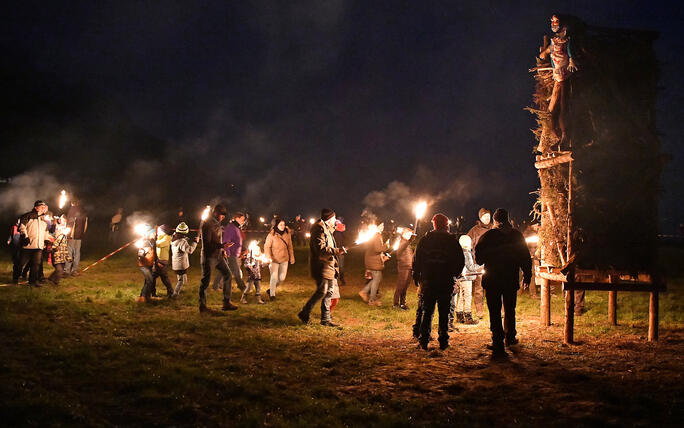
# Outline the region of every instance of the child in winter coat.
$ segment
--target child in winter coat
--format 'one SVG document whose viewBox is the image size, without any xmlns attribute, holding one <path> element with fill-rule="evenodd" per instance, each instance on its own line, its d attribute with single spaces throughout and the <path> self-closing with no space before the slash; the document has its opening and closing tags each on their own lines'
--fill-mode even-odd
<svg viewBox="0 0 684 428">
<path fill-rule="evenodd" d="M 177 298 L 183 287 L 187 282 L 187 270 L 190 266 L 189 261 L 189 255 L 195 251 L 199 241 L 199 234 L 191 243 L 188 238 L 189 228 L 185 222 L 181 222 L 176 228 L 171 240 L 172 266 L 172 270 L 177 274 L 177 283 L 172 297 Z"/>
<path fill-rule="evenodd" d="M 258 305 L 259 304 L 265 304 L 261 297 L 261 274 L 262 262 L 266 259 L 261 255 L 261 250 L 255 240 L 250 244 L 247 256 L 244 261 L 244 267 L 246 268 L 248 281 L 241 297 L 241 304 L 247 304 L 246 296 L 254 287 Z"/>
<path fill-rule="evenodd" d="M 70 233 L 70 229 L 67 225 L 67 221 L 65 216 L 61 216 L 59 219 L 55 229 L 55 240 L 52 245 L 52 261 L 55 271 L 47 278 L 52 284 L 57 285 L 64 274 L 64 267 L 66 263 L 72 260 L 70 252 L 67 245 L 67 237 Z"/>
<path fill-rule="evenodd" d="M 463 249 L 465 261 L 465 265 L 462 272 L 461 277 L 456 280 L 454 296 L 452 298 L 450 317 L 450 326 L 453 327 L 454 319 L 454 310 L 455 316 L 457 322 L 471 325 L 479 323 L 472 316 L 471 306 L 473 281 L 482 270 L 482 266 L 475 264 L 472 252 L 471 238 L 467 235 L 462 235 L 459 239 L 459 243 Z"/>
</svg>

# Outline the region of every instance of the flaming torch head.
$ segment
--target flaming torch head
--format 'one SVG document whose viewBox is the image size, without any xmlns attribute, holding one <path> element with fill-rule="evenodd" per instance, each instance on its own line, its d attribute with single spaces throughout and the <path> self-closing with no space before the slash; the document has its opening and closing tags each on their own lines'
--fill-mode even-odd
<svg viewBox="0 0 684 428">
<path fill-rule="evenodd" d="M 367 228 L 360 231 L 357 238 L 355 242 L 356 245 L 359 245 L 368 241 L 377 233 L 378 233 L 378 226 L 374 224 L 370 224 Z"/>
<path fill-rule="evenodd" d="M 312 226 L 316 221 L 315 218 L 310 218 L 309 221 L 309 222 Z"/>
<path fill-rule="evenodd" d="M 63 209 L 66 204 L 67 200 L 66 190 L 61 190 L 59 200 L 59 204 L 58 202 L 59 209 Z"/>
<path fill-rule="evenodd" d="M 207 205 L 203 211 L 201 216 L 201 220 L 204 221 L 207 219 L 211 210 L 211 206 L 209 205 Z"/>
<path fill-rule="evenodd" d="M 531 235 L 527 237 L 526 236 L 525 240 L 528 245 L 532 244 L 538 244 L 539 242 L 539 236 L 537 235 Z"/>
<path fill-rule="evenodd" d="M 392 247 L 394 251 L 397 251 L 399 247 L 401 240 L 401 238 L 398 238 L 393 245 L 393 247 Z"/>
<path fill-rule="evenodd" d="M 139 235 L 144 237 L 151 229 L 149 225 L 142 223 L 138 223 L 134 228 L 135 233 Z"/>
<path fill-rule="evenodd" d="M 421 201 L 415 204 L 414 211 L 415 215 L 418 220 L 422 218 L 425 214 L 427 209 L 427 202 L 423 201 Z"/>
</svg>

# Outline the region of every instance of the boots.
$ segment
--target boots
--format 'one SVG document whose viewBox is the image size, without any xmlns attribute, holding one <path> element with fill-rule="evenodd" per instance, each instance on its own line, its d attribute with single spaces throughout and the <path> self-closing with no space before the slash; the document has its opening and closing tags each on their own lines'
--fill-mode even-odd
<svg viewBox="0 0 684 428">
<path fill-rule="evenodd" d="M 479 321 L 474 319 L 471 312 L 467 312 L 463 314 L 463 318 L 464 320 L 462 322 L 467 325 L 475 325 L 479 323 Z"/>
<path fill-rule="evenodd" d="M 465 319 L 464 318 L 464 312 L 456 312 L 456 322 L 460 323 L 464 323 Z"/>
</svg>

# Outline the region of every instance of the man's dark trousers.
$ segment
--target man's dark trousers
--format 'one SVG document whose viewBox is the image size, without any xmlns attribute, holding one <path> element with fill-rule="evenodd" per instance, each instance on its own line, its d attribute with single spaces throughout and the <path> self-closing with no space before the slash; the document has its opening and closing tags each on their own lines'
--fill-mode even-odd
<svg viewBox="0 0 684 428">
<path fill-rule="evenodd" d="M 449 341 L 448 330 L 448 320 L 453 287 L 435 287 L 436 289 L 425 287 L 422 300 L 423 314 L 421 322 L 419 341 L 423 344 L 427 344 L 430 337 L 431 327 L 436 304 L 437 305 L 439 321 L 438 322 L 438 337 L 440 345 L 448 345 Z"/>
<path fill-rule="evenodd" d="M 503 345 L 504 338 L 509 341 L 515 340 L 517 334 L 515 326 L 515 311 L 517 299 L 517 289 L 512 287 L 503 290 L 499 288 L 492 287 L 488 287 L 485 291 L 487 306 L 488 306 L 490 321 L 490 329 L 492 333 L 493 346 Z M 504 319 L 504 325 L 502 325 L 501 313 L 502 303 L 505 312 Z"/>
<path fill-rule="evenodd" d="M 42 259 L 42 254 L 43 250 L 39 249 L 23 249 L 21 255 L 21 265 L 24 266 L 29 264 L 29 274 L 28 281 L 30 285 L 35 285 L 40 278 L 40 270 Z M 15 282 L 18 281 L 18 277 L 13 278 Z M 16 271 L 12 273 L 16 276 Z"/>
</svg>

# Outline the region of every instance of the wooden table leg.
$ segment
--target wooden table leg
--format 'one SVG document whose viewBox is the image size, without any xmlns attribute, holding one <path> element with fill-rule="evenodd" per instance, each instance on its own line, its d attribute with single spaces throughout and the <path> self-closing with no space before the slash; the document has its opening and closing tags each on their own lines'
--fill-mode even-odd
<svg viewBox="0 0 684 428">
<path fill-rule="evenodd" d="M 608 300 L 608 315 L 610 324 L 615 326 L 618 324 L 617 321 L 617 291 L 609 291 Z"/>
<path fill-rule="evenodd" d="M 551 322 L 550 318 L 551 316 L 551 312 L 550 295 L 551 297 L 549 280 L 542 278 L 540 283 L 541 287 L 540 294 L 541 294 L 540 303 L 540 322 L 542 326 L 550 326 Z"/>
<path fill-rule="evenodd" d="M 649 317 L 648 341 L 657 341 L 658 339 L 659 308 L 659 295 L 658 291 L 652 291 L 650 294 Z"/>
<path fill-rule="evenodd" d="M 572 344 L 574 341 L 574 290 L 565 290 L 565 313 L 564 344 Z"/>
</svg>

